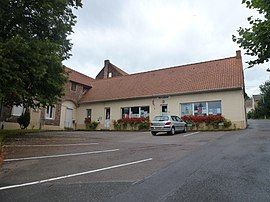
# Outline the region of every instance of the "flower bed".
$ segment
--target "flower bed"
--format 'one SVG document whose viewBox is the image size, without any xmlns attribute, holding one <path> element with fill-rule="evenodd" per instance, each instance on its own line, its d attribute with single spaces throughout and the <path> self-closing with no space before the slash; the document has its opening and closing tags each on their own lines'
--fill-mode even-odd
<svg viewBox="0 0 270 202">
<path fill-rule="evenodd" d="M 150 124 L 148 116 L 147 118 L 142 117 L 140 118 L 123 118 L 118 120 L 114 120 L 113 123 L 115 131 L 116 130 L 149 130 Z"/>
<path fill-rule="evenodd" d="M 230 120 L 227 119 L 220 115 L 197 116 L 191 115 L 187 115 L 189 116 L 184 116 L 183 115 L 182 120 L 186 122 L 189 129 L 190 130 L 216 130 L 220 129 L 221 130 L 230 128 L 232 124 Z"/>
</svg>

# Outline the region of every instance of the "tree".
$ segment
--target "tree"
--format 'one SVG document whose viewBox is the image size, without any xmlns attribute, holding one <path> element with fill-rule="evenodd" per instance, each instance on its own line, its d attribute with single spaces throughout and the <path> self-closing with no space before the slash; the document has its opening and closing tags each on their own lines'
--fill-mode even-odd
<svg viewBox="0 0 270 202">
<path fill-rule="evenodd" d="M 247 19 L 251 26 L 248 28 L 244 28 L 240 27 L 238 31 L 239 36 L 237 37 L 233 35 L 233 40 L 240 45 L 240 47 L 245 49 L 247 55 L 254 56 L 257 58 L 248 62 L 250 68 L 254 66 L 254 65 L 263 63 L 269 61 L 270 55 L 270 0 L 242 0 L 242 3 L 246 5 L 247 8 L 251 9 L 255 9 L 261 14 L 261 18 L 255 18 L 252 16 Z"/>
<path fill-rule="evenodd" d="M 264 85 L 260 85 L 260 88 L 262 95 L 261 99 L 259 100 L 257 105 L 254 110 L 250 113 L 251 118 L 259 119 L 262 118 L 270 118 L 270 81 L 268 81 L 263 84 Z"/>
<path fill-rule="evenodd" d="M 0 102 L 7 106 L 22 105 L 26 108 L 31 107 L 31 108 L 55 104 L 63 94 L 64 85 L 67 80 L 62 61 L 70 57 L 69 51 L 71 50 L 72 45 L 67 36 L 72 33 L 72 26 L 74 26 L 76 21 L 76 17 L 72 12 L 73 8 L 77 9 L 82 6 L 81 0 L 56 0 L 52 1 L 40 0 L 2 0 L 0 6 L 0 76 Z"/>
</svg>

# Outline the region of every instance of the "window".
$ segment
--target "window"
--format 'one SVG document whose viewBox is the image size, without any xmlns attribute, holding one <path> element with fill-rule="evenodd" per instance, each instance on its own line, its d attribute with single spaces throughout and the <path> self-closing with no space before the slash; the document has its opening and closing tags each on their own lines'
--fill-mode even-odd
<svg viewBox="0 0 270 202">
<path fill-rule="evenodd" d="M 91 120 L 92 109 L 86 109 L 87 118 L 90 118 Z"/>
<path fill-rule="evenodd" d="M 129 115 L 133 118 L 140 117 L 139 110 L 140 112 L 139 107 L 131 107 L 131 115 Z"/>
<path fill-rule="evenodd" d="M 54 107 L 51 106 L 47 106 L 45 113 L 45 119 L 54 119 L 54 110 L 55 112 Z"/>
<path fill-rule="evenodd" d="M 128 118 L 130 113 L 130 108 L 124 107 L 126 108 L 122 108 L 122 118 Z"/>
<path fill-rule="evenodd" d="M 168 121 L 169 119 L 169 117 L 167 116 L 156 116 L 154 119 L 154 121 Z"/>
<path fill-rule="evenodd" d="M 106 121 L 107 120 L 111 119 L 110 118 L 110 108 L 105 108 Z"/>
<path fill-rule="evenodd" d="M 149 106 L 145 106 L 147 107 L 140 107 L 140 117 L 145 117 L 145 118 L 149 116 L 150 111 Z"/>
<path fill-rule="evenodd" d="M 162 113 L 167 113 L 168 108 L 167 105 L 162 105 Z"/>
<path fill-rule="evenodd" d="M 12 115 L 15 116 L 21 116 L 23 112 L 23 106 L 18 105 L 20 106 L 18 106 L 14 105 L 12 109 Z"/>
<path fill-rule="evenodd" d="M 177 116 L 176 115 L 176 120 L 180 122 L 183 121 Z"/>
<path fill-rule="evenodd" d="M 209 101 L 207 102 L 203 102 L 189 103 L 185 103 L 181 104 L 181 116 L 188 115 L 221 115 L 222 112 L 221 107 L 221 101 Z"/>
<path fill-rule="evenodd" d="M 187 115 L 193 115 L 193 105 L 190 103 L 186 104 L 181 104 L 181 114 L 182 116 Z"/>
<path fill-rule="evenodd" d="M 143 106 L 141 107 L 125 107 L 121 109 L 122 117 L 123 118 L 130 118 L 128 117 L 134 118 L 145 117 L 145 118 L 149 116 L 150 110 L 149 106 Z"/>
<path fill-rule="evenodd" d="M 76 83 L 72 82 L 71 83 L 71 89 L 72 91 L 76 91 L 77 86 Z"/>
<path fill-rule="evenodd" d="M 210 101 L 212 102 L 208 102 L 208 114 L 211 115 L 217 115 L 221 114 L 221 101 Z"/>
<path fill-rule="evenodd" d="M 112 77 L 112 73 L 110 72 L 108 75 L 109 79 L 110 78 Z"/>
<path fill-rule="evenodd" d="M 194 115 L 206 115 L 207 113 L 206 102 L 201 102 L 197 103 L 194 103 Z"/>
</svg>

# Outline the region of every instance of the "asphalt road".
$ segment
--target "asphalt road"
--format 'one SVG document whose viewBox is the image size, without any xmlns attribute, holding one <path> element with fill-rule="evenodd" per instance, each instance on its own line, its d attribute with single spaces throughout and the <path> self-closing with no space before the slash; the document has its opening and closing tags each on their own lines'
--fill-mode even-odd
<svg viewBox="0 0 270 202">
<path fill-rule="evenodd" d="M 13 142 L 9 142 L 5 149 L 5 161 L 1 169 L 0 178 L 0 201 L 145 201 L 270 201 L 270 121 L 252 121 L 248 129 L 240 131 L 178 134 L 174 136 L 160 136 L 154 137 L 147 133 L 77 132 L 66 132 L 35 134 L 30 135 Z"/>
</svg>

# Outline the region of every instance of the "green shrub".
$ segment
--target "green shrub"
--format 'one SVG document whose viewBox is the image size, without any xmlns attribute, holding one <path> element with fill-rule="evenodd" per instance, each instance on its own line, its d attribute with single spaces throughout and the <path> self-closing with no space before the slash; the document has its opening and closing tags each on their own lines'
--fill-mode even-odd
<svg viewBox="0 0 270 202">
<path fill-rule="evenodd" d="M 225 120 L 223 122 L 224 126 L 223 124 L 224 128 L 228 128 L 231 127 L 232 123 L 230 120 L 225 118 Z"/>
<path fill-rule="evenodd" d="M 89 130 L 96 130 L 98 125 L 99 125 L 99 122 L 94 121 L 86 124 L 86 129 Z"/>
<path fill-rule="evenodd" d="M 24 129 L 28 127 L 30 123 L 30 114 L 29 109 L 26 109 L 24 113 L 19 117 L 18 116 L 17 121 L 19 124 L 21 129 Z"/>
<path fill-rule="evenodd" d="M 150 125 L 149 121 L 145 121 L 145 122 L 139 124 L 138 127 L 139 130 L 149 130 L 150 126 Z"/>
</svg>

